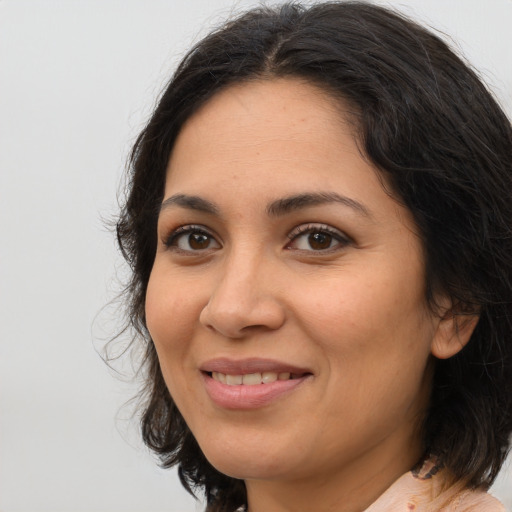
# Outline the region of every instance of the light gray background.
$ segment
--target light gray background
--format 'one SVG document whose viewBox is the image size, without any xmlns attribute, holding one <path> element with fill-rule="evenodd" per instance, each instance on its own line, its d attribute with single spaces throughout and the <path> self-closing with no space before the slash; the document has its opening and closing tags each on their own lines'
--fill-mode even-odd
<svg viewBox="0 0 512 512">
<path fill-rule="evenodd" d="M 136 386 L 113 377 L 95 352 L 118 324 L 119 313 L 112 307 L 101 310 L 119 288 L 117 278 L 125 274 L 111 234 L 103 227 L 102 218 L 110 218 L 116 212 L 116 195 L 126 156 L 169 72 L 193 41 L 231 12 L 257 3 L 251 0 L 234 3 L 230 0 L 117 0 L 0 0 L 0 432 L 0 512 L 194 512 L 201 508 L 181 490 L 174 472 L 158 470 L 152 458 L 140 444 L 129 407 L 121 407 L 135 392 Z M 512 112 L 512 0 L 416 0 L 388 2 L 455 37 L 466 55 L 485 76 L 511 116 Z M 512 475 L 504 472 L 494 492 L 512 508 Z"/>
</svg>

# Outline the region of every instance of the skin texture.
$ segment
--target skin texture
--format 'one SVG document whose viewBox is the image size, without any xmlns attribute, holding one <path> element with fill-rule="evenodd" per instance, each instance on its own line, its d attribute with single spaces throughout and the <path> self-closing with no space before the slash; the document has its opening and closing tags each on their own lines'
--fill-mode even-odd
<svg viewBox="0 0 512 512">
<path fill-rule="evenodd" d="M 221 472 L 246 481 L 250 512 L 326 510 L 362 511 L 423 455 L 418 426 L 428 401 L 433 356 L 449 357 L 464 345 L 451 320 L 431 312 L 426 303 L 422 246 L 409 213 L 384 190 L 375 169 L 359 154 L 351 126 L 340 113 L 340 104 L 315 87 L 296 79 L 256 81 L 231 87 L 219 93 L 190 118 L 181 131 L 169 161 L 164 200 L 179 194 L 199 197 L 215 205 L 215 214 L 195 204 L 166 203 L 158 222 L 158 247 L 146 297 L 147 325 L 155 344 L 164 378 L 172 396 L 209 461 Z M 206 390 L 201 366 L 214 358 L 265 358 L 307 369 L 309 376 L 291 391 L 254 409 L 225 408 L 213 402 Z M 334 192 L 351 200 L 344 203 L 331 201 L 269 214 L 268 204 L 293 195 Z M 177 228 L 191 226 L 190 230 L 173 236 Z"/>
</svg>

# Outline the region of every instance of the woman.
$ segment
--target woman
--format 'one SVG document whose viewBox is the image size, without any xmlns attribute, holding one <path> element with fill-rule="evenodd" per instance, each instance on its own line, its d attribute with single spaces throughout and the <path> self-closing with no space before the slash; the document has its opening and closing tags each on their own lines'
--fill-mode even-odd
<svg viewBox="0 0 512 512">
<path fill-rule="evenodd" d="M 345 2 L 251 10 L 201 41 L 183 60 L 133 149 L 129 194 L 118 225 L 119 244 L 134 271 L 129 290 L 131 322 L 146 343 L 147 398 L 142 423 L 144 440 L 160 457 L 165 468 L 176 465 L 185 488 L 204 491 L 208 511 L 261 511 L 504 510 L 486 491 L 506 458 L 511 430 L 512 280 L 512 132 L 510 123 L 476 75 L 438 38 L 396 13 L 362 2 Z"/>
</svg>

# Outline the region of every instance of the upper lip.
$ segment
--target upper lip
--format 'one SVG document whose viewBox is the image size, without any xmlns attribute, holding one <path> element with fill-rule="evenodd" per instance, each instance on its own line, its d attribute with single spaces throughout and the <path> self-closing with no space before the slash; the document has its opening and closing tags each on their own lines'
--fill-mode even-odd
<svg viewBox="0 0 512 512">
<path fill-rule="evenodd" d="M 271 359 L 257 358 L 248 358 L 239 360 L 227 358 L 216 358 L 207 361 L 201 364 L 199 369 L 204 372 L 210 373 L 215 372 L 231 375 L 243 375 L 247 374 L 268 372 L 283 373 L 287 372 L 292 374 L 299 375 L 312 373 L 309 369 L 301 367 L 289 363 Z"/>
</svg>

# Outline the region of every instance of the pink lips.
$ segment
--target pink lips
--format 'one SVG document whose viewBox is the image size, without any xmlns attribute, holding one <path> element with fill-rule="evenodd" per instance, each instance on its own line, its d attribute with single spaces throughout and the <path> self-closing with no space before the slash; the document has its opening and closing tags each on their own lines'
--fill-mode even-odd
<svg viewBox="0 0 512 512">
<path fill-rule="evenodd" d="M 309 370 L 277 361 L 254 358 L 237 361 L 225 358 L 219 358 L 207 362 L 201 365 L 200 369 L 202 373 L 206 391 L 213 402 L 220 407 L 228 409 L 254 409 L 262 407 L 293 391 L 312 375 Z M 279 380 L 265 384 L 247 385 L 228 385 L 212 378 L 211 372 L 217 372 L 230 375 L 244 375 L 254 373 L 272 372 L 277 373 L 289 373 L 294 377 L 288 380 Z"/>
</svg>

